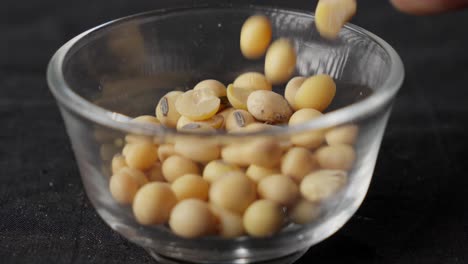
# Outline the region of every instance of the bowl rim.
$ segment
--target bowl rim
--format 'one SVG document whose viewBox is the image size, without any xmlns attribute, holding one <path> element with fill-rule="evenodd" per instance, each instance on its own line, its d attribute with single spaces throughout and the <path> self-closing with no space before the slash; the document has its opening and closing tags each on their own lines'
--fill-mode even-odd
<svg viewBox="0 0 468 264">
<path fill-rule="evenodd" d="M 195 4 L 154 10 L 120 18 L 101 24 L 78 35 L 67 42 L 54 54 L 49 63 L 47 70 L 47 79 L 50 90 L 60 105 L 84 118 L 103 126 L 128 132 L 154 136 L 168 135 L 181 136 L 185 135 L 210 136 L 215 135 L 222 138 L 235 138 L 249 136 L 277 136 L 330 127 L 340 124 L 345 124 L 372 114 L 391 102 L 401 87 L 405 75 L 403 63 L 397 52 L 385 41 L 376 35 L 354 24 L 347 23 L 344 27 L 348 30 L 366 37 L 381 47 L 390 59 L 390 70 L 388 76 L 379 89 L 367 97 L 357 102 L 324 114 L 317 118 L 310 121 L 292 126 L 276 126 L 266 130 L 234 133 L 210 132 L 196 132 L 180 131 L 162 126 L 133 122 L 131 117 L 97 106 L 74 92 L 67 83 L 63 74 L 63 67 L 69 53 L 83 38 L 111 26 L 131 20 L 172 14 L 180 12 L 207 10 L 217 10 L 234 9 L 261 12 L 285 12 L 308 17 L 315 21 L 314 13 L 295 9 L 239 4 L 209 4 L 199 5 Z"/>
</svg>

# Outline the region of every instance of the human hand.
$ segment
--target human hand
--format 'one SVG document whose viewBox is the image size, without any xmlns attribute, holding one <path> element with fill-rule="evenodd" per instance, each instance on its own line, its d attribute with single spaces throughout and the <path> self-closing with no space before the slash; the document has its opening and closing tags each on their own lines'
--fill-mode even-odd
<svg viewBox="0 0 468 264">
<path fill-rule="evenodd" d="M 406 13 L 418 15 L 423 15 L 440 13 L 452 10 L 459 9 L 466 7 L 468 7 L 468 0 L 390 0 L 395 7 L 401 11 Z"/>
</svg>

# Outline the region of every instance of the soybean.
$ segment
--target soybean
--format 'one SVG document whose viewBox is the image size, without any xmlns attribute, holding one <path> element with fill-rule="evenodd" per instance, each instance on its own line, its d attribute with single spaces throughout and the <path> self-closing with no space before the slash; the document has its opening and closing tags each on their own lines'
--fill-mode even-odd
<svg viewBox="0 0 468 264">
<path fill-rule="evenodd" d="M 319 204 L 317 203 L 310 202 L 306 200 L 301 200 L 292 207 L 289 211 L 289 217 L 291 221 L 297 224 L 300 224 L 304 225 L 310 223 L 319 217 L 320 215 L 321 210 Z"/>
<path fill-rule="evenodd" d="M 164 125 L 168 127 L 175 128 L 178 120 L 181 116 L 177 110 L 176 111 L 175 103 L 179 96 L 184 93 L 180 91 L 173 91 L 168 93 L 160 99 L 156 108 L 156 116 L 160 122 Z"/>
<path fill-rule="evenodd" d="M 256 15 L 249 18 L 245 21 L 243 25 L 241 30 L 240 41 L 240 45 L 241 51 L 244 56 L 249 59 L 255 59 L 259 58 L 265 54 L 265 52 L 269 45 L 272 37 L 272 29 L 270 20 L 265 16 L 260 15 Z"/>
<path fill-rule="evenodd" d="M 164 176 L 162 172 L 162 165 L 160 162 L 156 162 L 146 173 L 146 175 L 149 181 L 154 182 L 164 182 L 165 180 Z"/>
<path fill-rule="evenodd" d="M 340 144 L 342 145 L 336 145 L 323 147 L 317 150 L 316 154 L 317 160 L 320 166 L 325 169 L 343 170 L 347 170 L 351 169 L 354 163 L 356 156 L 354 148 L 348 145 Z"/>
<path fill-rule="evenodd" d="M 200 175 L 192 174 L 187 174 L 178 178 L 172 183 L 171 187 L 176 196 L 179 201 L 192 198 L 206 201 L 208 198 L 208 194 L 210 186 L 208 182 L 203 179 Z"/>
<path fill-rule="evenodd" d="M 217 227 L 217 231 L 219 235 L 225 238 L 233 238 L 241 236 L 245 233 L 242 218 L 241 216 L 228 210 L 222 208 L 218 206 L 210 205 L 211 210 L 217 219 L 218 224 Z"/>
<path fill-rule="evenodd" d="M 292 114 L 292 111 L 287 102 L 282 96 L 272 91 L 259 90 L 251 93 L 248 98 L 247 102 L 247 106 L 248 110 L 257 120 L 264 121 L 270 123 L 283 123 L 288 121 Z"/>
<path fill-rule="evenodd" d="M 176 110 L 182 115 L 192 120 L 196 121 L 205 120 L 210 118 L 216 114 L 220 108 L 221 101 L 220 100 L 213 91 L 209 90 L 199 89 L 201 90 L 190 90 L 184 93 L 178 97 L 175 103 Z"/>
<path fill-rule="evenodd" d="M 290 178 L 280 174 L 265 177 L 259 182 L 258 187 L 258 192 L 260 196 L 264 199 L 271 200 L 285 206 L 292 205 L 296 201 L 299 196 L 299 191 L 298 187 L 294 181 Z"/>
<path fill-rule="evenodd" d="M 170 216 L 169 225 L 172 231 L 179 236 L 186 238 L 196 238 L 214 233 L 215 229 L 215 218 L 208 205 L 208 204 L 200 200 L 194 199 L 188 199 L 178 203 L 173 209 Z"/>
<path fill-rule="evenodd" d="M 124 205 L 131 204 L 137 192 L 140 187 L 140 185 L 137 181 L 127 174 L 116 174 L 111 177 L 109 185 L 110 192 L 113 198 L 119 203 Z"/>
<path fill-rule="evenodd" d="M 213 92 L 217 97 L 222 97 L 226 96 L 226 86 L 222 83 L 216 80 L 210 79 L 199 82 L 193 89 L 194 90 L 209 90 Z"/>
<path fill-rule="evenodd" d="M 174 182 L 178 178 L 186 174 L 199 174 L 200 172 L 199 168 L 197 164 L 191 160 L 181 156 L 175 155 L 166 159 L 162 164 L 162 171 L 165 178 L 168 182 Z"/>
<path fill-rule="evenodd" d="M 315 13 L 315 22 L 317 29 L 322 37 L 329 39 L 335 39 L 338 35 L 341 29 L 344 25 L 347 22 L 353 17 L 356 12 L 357 7 L 356 0 L 320 0 L 317 5 Z"/>
<path fill-rule="evenodd" d="M 123 174 L 127 175 L 138 183 L 139 186 L 141 186 L 145 185 L 148 181 L 148 180 L 145 174 L 141 171 L 137 169 L 125 167 L 125 168 L 120 169 L 117 173 L 118 174 Z"/>
<path fill-rule="evenodd" d="M 232 84 L 230 84 L 227 89 L 227 97 L 231 105 L 236 109 L 248 110 L 247 109 L 247 100 L 249 95 L 256 90 L 249 88 L 242 88 L 236 87 Z"/>
<path fill-rule="evenodd" d="M 143 135 L 129 134 L 125 136 L 125 142 L 129 144 L 134 143 L 142 143 L 140 142 L 147 143 L 153 143 L 153 138 Z"/>
<path fill-rule="evenodd" d="M 277 141 L 273 139 L 267 138 L 258 138 L 245 143 L 232 144 L 223 148 L 221 154 L 222 158 L 229 163 L 241 166 L 248 166 L 252 164 L 260 166 L 269 168 L 273 168 L 277 166 L 281 159 L 282 154 L 282 150 Z"/>
<path fill-rule="evenodd" d="M 195 121 L 188 118 L 184 116 L 181 116 L 178 121 L 176 126 L 177 130 L 182 130 L 186 125 L 193 124 L 204 124 L 209 126 L 215 129 L 218 129 L 222 127 L 224 123 L 224 119 L 222 115 L 214 115 L 214 116 L 208 119 L 201 121 Z"/>
<path fill-rule="evenodd" d="M 295 96 L 297 92 L 297 91 L 304 82 L 306 79 L 306 77 L 299 76 L 293 78 L 287 83 L 284 94 L 285 99 L 287 100 L 289 104 L 294 110 L 298 110 L 298 109 L 295 105 Z"/>
<path fill-rule="evenodd" d="M 323 74 L 310 77 L 305 80 L 297 91 L 294 100 L 294 104 L 297 109 L 312 108 L 322 112 L 329 106 L 333 99 L 336 93 L 336 85 L 333 79 L 329 75 Z"/>
<path fill-rule="evenodd" d="M 340 190 L 346 184 L 347 180 L 347 175 L 345 171 L 335 170 L 319 170 L 307 175 L 303 180 L 300 185 L 300 191 L 302 196 L 310 202 L 319 202 L 329 198 Z"/>
<path fill-rule="evenodd" d="M 308 149 L 300 147 L 291 148 L 283 157 L 281 164 L 281 170 L 282 174 L 288 176 L 298 183 L 302 181 L 303 177 L 308 174 L 315 169 L 318 168 L 317 162 Z"/>
<path fill-rule="evenodd" d="M 151 143 L 145 142 L 138 142 L 140 143 L 135 143 L 128 145 L 128 149 L 125 154 L 125 160 L 129 167 L 144 170 L 151 168 L 158 158 L 157 147 Z"/>
<path fill-rule="evenodd" d="M 335 145 L 344 144 L 353 145 L 355 142 L 358 134 L 358 130 L 359 130 L 357 125 L 346 125 L 334 128 L 326 133 L 325 136 L 326 142 L 330 145 Z"/>
<path fill-rule="evenodd" d="M 223 208 L 237 213 L 242 214 L 245 210 L 251 203 L 255 201 L 256 197 L 256 192 L 254 184 L 247 176 L 243 175 L 227 175 L 214 182 L 210 189 L 209 196 L 210 202 L 215 205 Z"/>
<path fill-rule="evenodd" d="M 163 144 L 159 146 L 158 151 L 158 158 L 160 162 L 163 162 L 169 157 L 176 154 L 174 149 L 174 145 L 172 144 Z"/>
<path fill-rule="evenodd" d="M 132 120 L 133 122 L 148 123 L 146 124 L 160 125 L 160 121 L 157 118 L 157 117 L 149 115 L 142 115 L 137 117 Z"/>
<path fill-rule="evenodd" d="M 294 72 L 296 64 L 296 53 L 294 48 L 290 40 L 284 38 L 280 38 L 272 43 L 267 52 L 265 58 L 265 65 L 264 67 L 265 75 L 269 81 L 273 84 L 278 84 L 285 83 L 291 77 Z"/>
<path fill-rule="evenodd" d="M 256 72 L 247 72 L 240 75 L 234 80 L 233 85 L 234 87 L 242 89 L 259 90 L 272 90 L 272 85 L 264 75 L 260 73 Z"/>
<path fill-rule="evenodd" d="M 222 160 L 213 160 L 206 165 L 203 171 L 203 178 L 207 181 L 211 183 L 215 182 L 215 181 L 229 173 L 234 172 L 242 172 L 242 170 L 238 167 L 234 165 L 228 163 Z"/>
<path fill-rule="evenodd" d="M 291 137 L 291 141 L 294 145 L 307 148 L 316 148 L 323 144 L 325 131 L 321 129 L 315 130 L 303 132 L 296 134 Z M 291 117 L 289 121 L 290 126 L 301 124 L 312 120 L 321 116 L 323 114 L 314 109 L 305 109 L 301 109 L 295 112 Z"/>
<path fill-rule="evenodd" d="M 280 174 L 282 172 L 277 168 L 267 168 L 255 165 L 250 165 L 247 169 L 246 174 L 252 181 L 257 182 L 258 182 L 262 179 L 268 176 L 276 174 Z"/>
<path fill-rule="evenodd" d="M 254 123 L 256 121 L 254 117 L 248 112 L 244 110 L 239 109 L 234 111 L 233 111 L 228 115 L 225 123 L 225 127 L 227 131 L 232 131 L 245 127 L 250 124 Z"/>
<path fill-rule="evenodd" d="M 221 154 L 221 149 L 218 144 L 208 139 L 194 138 L 180 138 L 176 140 L 174 147 L 175 152 L 182 156 L 186 157 L 194 161 L 205 163 L 215 160 L 219 158 Z"/>
<path fill-rule="evenodd" d="M 254 203 L 248 207 L 243 217 L 243 221 L 244 227 L 247 233 L 252 236 L 257 237 L 266 237 L 270 236 L 274 234 L 280 230 L 283 224 L 284 220 L 284 214 L 282 209 L 280 205 L 275 202 L 268 200 L 259 200 Z"/>
<path fill-rule="evenodd" d="M 113 157 L 111 166 L 112 170 L 112 173 L 115 174 L 121 169 L 128 166 L 123 155 L 118 154 Z"/>
<path fill-rule="evenodd" d="M 177 203 L 177 198 L 171 189 L 169 184 L 157 182 L 153 182 L 145 185 L 137 193 L 133 202 L 133 212 L 138 223 L 145 225 L 157 225 L 166 223 L 169 219 L 171 211 Z"/>
</svg>

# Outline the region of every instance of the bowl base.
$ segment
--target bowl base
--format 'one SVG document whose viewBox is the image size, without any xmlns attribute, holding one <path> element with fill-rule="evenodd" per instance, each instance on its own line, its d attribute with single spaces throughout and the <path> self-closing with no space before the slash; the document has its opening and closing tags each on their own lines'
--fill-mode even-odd
<svg viewBox="0 0 468 264">
<path fill-rule="evenodd" d="M 231 261 L 219 262 L 215 263 L 222 264 L 236 264 L 240 263 L 245 264 L 292 264 L 301 257 L 307 252 L 308 248 L 307 249 L 298 251 L 292 254 L 282 257 L 274 259 L 257 262 L 253 262 L 248 259 L 236 259 Z M 199 263 L 192 262 L 180 260 L 164 256 L 149 248 L 144 248 L 158 263 L 163 264 L 201 264 Z M 205 262 L 208 263 L 210 262 Z"/>
</svg>

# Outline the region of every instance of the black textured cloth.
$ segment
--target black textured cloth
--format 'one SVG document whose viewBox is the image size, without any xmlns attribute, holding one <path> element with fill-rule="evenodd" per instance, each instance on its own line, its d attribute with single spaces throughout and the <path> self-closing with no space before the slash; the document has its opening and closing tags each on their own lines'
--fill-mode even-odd
<svg viewBox="0 0 468 264">
<path fill-rule="evenodd" d="M 468 263 L 468 166 L 466 160 L 468 152 L 468 11 L 428 17 L 415 17 L 397 13 L 386 0 L 363 0 L 359 2 L 358 14 L 353 22 L 377 34 L 393 45 L 400 54 L 406 66 L 406 79 L 394 107 L 383 142 L 373 180 L 364 203 L 354 217 L 336 234 L 311 249 L 298 263 Z M 45 80 L 45 70 L 49 59 L 57 48 L 73 36 L 89 28 L 115 18 L 143 11 L 199 1 L 166 0 L 145 0 L 135 1 L 113 0 L 85 1 L 31 0 L 1 0 L 0 8 L 0 263 L 154 263 L 143 249 L 128 242 L 106 225 L 97 215 L 85 195 L 62 120 Z M 312 0 L 251 1 L 252 3 L 313 10 L 316 2 Z"/>
</svg>

